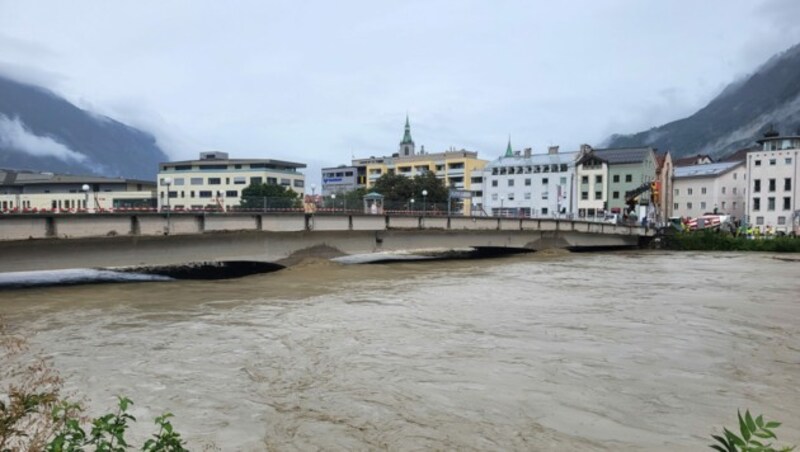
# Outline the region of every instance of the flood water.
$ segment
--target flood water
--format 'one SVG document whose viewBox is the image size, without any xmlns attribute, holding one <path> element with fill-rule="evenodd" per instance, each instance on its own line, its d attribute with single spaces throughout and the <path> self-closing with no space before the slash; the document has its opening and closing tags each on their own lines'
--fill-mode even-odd
<svg viewBox="0 0 800 452">
<path fill-rule="evenodd" d="M 800 444 L 800 262 L 788 262 L 767 254 L 627 252 L 590 254 L 544 253 L 486 260 L 360 265 L 311 262 L 279 272 L 225 281 L 175 281 L 43 288 L 0 292 L 0 311 L 12 329 L 28 332 L 32 344 L 53 359 L 69 390 L 86 396 L 94 413 L 112 408 L 117 393 L 134 399 L 133 413 L 140 421 L 133 435 L 150 434 L 153 417 L 167 410 L 175 414 L 175 425 L 195 449 L 209 440 L 223 450 L 707 450 L 711 433 L 722 425 L 736 426 L 736 408 L 748 409 L 785 422 L 777 431 L 779 439 Z"/>
</svg>

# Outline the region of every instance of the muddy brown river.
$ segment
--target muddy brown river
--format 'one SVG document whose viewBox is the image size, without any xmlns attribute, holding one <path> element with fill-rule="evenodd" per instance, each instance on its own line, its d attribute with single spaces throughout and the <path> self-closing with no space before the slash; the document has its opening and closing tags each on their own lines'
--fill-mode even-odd
<svg viewBox="0 0 800 452">
<path fill-rule="evenodd" d="M 342 265 L 324 261 L 310 262 L 279 272 L 223 281 L 176 281 L 41 288 L 0 292 L 0 311 L 12 329 L 27 332 L 33 345 L 52 358 L 70 390 L 87 397 L 93 414 L 113 407 L 117 393 L 134 399 L 133 414 L 140 419 L 133 435 L 149 434 L 153 417 L 168 409 L 175 414 L 175 425 L 195 449 L 210 442 L 223 450 L 707 450 L 711 433 L 723 425 L 736 426 L 736 408 L 748 409 L 785 422 L 777 431 L 780 440 L 800 444 L 800 262 L 781 260 L 770 254 L 625 252 L 590 254 L 542 253 L 487 260 L 400 263 L 388 265 Z"/>
</svg>

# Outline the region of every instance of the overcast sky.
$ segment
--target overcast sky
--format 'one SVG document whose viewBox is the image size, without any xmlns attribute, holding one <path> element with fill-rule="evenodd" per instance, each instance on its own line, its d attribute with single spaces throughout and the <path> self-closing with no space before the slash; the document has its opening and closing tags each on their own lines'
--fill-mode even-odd
<svg viewBox="0 0 800 452">
<path fill-rule="evenodd" d="M 636 132 L 685 116 L 703 106 L 727 84 L 746 75 L 772 55 L 800 41 L 800 0 L 606 0 L 516 1 L 488 0 L 324 1 L 0 0 L 0 73 L 44 85 L 81 106 L 153 132 L 171 158 L 188 158 L 203 150 L 225 150 L 233 157 L 280 158 L 310 163 L 308 175 L 317 180 L 319 166 L 345 163 L 355 157 L 395 153 L 407 112 L 410 116 L 414 140 L 431 152 L 453 147 L 475 150 L 489 160 L 503 153 L 509 134 L 515 148 L 532 147 L 538 153 L 555 144 L 572 151 L 581 143 L 599 144 L 613 132 Z"/>
</svg>

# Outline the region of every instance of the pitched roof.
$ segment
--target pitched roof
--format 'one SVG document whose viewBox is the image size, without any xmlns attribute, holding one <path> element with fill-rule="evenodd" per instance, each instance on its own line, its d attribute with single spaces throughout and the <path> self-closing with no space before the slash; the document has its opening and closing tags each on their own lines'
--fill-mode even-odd
<svg viewBox="0 0 800 452">
<path fill-rule="evenodd" d="M 680 158 L 673 161 L 673 167 L 681 167 L 694 165 L 698 165 L 700 160 L 704 159 L 708 159 L 709 161 L 713 163 L 713 159 L 709 155 L 703 154 L 697 154 L 697 155 Z"/>
<path fill-rule="evenodd" d="M 746 161 L 747 155 L 748 152 L 754 149 L 753 147 L 744 148 L 739 150 L 725 157 L 720 160 L 722 162 Z M 756 147 L 755 149 L 760 149 Z"/>
<path fill-rule="evenodd" d="M 721 175 L 728 172 L 741 165 L 744 165 L 744 161 L 734 161 L 730 162 L 721 162 L 706 164 L 677 167 L 674 170 L 674 178 L 712 177 Z"/>
</svg>

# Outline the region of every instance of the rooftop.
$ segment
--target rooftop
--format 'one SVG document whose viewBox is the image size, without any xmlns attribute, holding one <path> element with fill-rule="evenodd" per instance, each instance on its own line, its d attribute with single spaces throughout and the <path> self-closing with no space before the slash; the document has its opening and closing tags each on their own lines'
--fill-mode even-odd
<svg viewBox="0 0 800 452">
<path fill-rule="evenodd" d="M 228 164 L 262 164 L 269 165 L 292 168 L 305 168 L 307 164 L 301 163 L 271 159 L 202 159 L 178 161 L 162 162 L 158 165 L 161 167 L 168 165 L 195 165 L 202 166 Z"/>
<path fill-rule="evenodd" d="M 676 167 L 674 170 L 674 178 L 680 178 L 707 177 L 712 177 L 721 175 L 735 168 L 735 167 L 744 165 L 744 161 L 732 161 L 730 162 L 721 162 L 697 165 L 681 167 Z"/>
<path fill-rule="evenodd" d="M 18 186 L 42 184 L 132 184 L 148 184 L 155 185 L 155 181 L 139 180 L 135 179 L 113 178 L 91 175 L 81 175 L 61 174 L 49 172 L 39 172 L 24 170 L 0 169 L 0 185 L 5 186 Z"/>
<path fill-rule="evenodd" d="M 653 148 L 649 147 L 633 147 L 631 148 L 618 148 L 596 149 L 592 150 L 593 155 L 605 161 L 610 164 L 638 163 L 643 161 L 654 152 Z"/>
<path fill-rule="evenodd" d="M 578 152 L 565 152 L 567 153 L 541 154 L 532 154 L 528 157 L 521 155 L 513 155 L 509 157 L 505 156 L 497 158 L 489 163 L 486 168 L 527 165 L 538 165 L 553 164 L 574 163 L 578 155 Z"/>
</svg>

